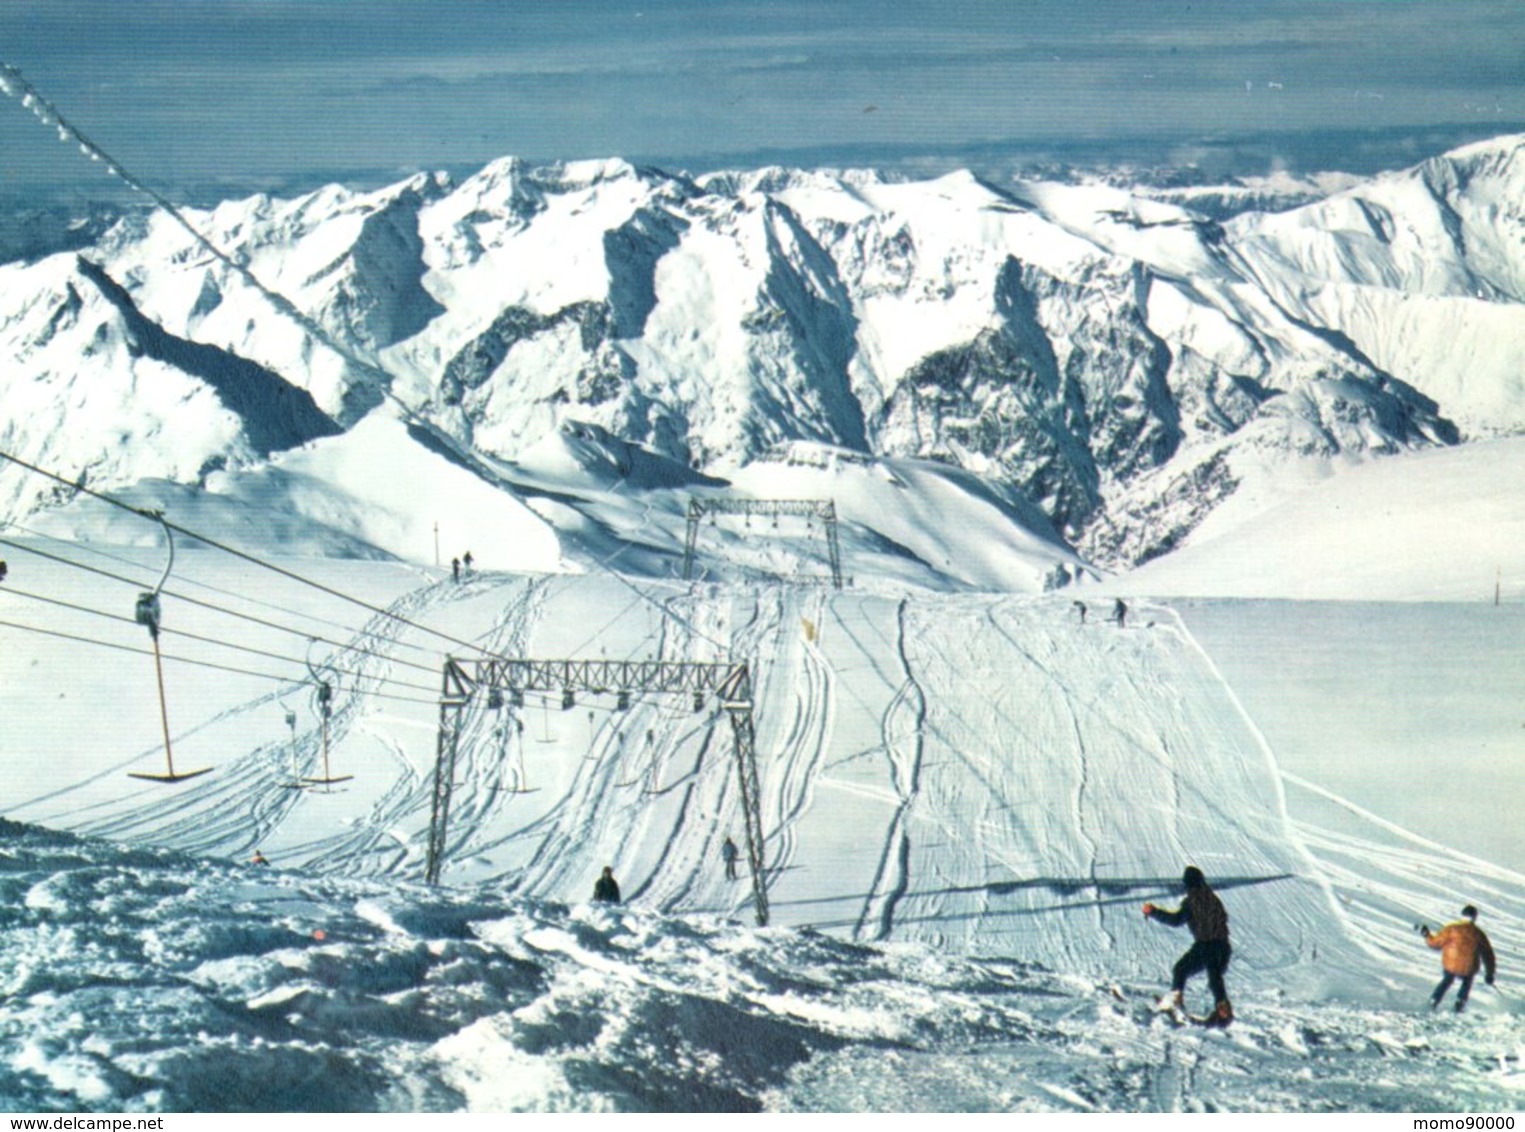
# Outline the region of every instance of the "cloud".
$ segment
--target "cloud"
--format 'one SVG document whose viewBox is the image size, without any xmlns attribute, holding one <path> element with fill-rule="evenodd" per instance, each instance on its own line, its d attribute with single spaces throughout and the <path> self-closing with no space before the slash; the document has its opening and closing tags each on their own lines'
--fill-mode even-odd
<svg viewBox="0 0 1525 1132">
<path fill-rule="evenodd" d="M 1525 41 L 1525 7 L 1512 0 L 1393 0 L 1378 6 L 1306 0 L 1259 0 L 1253 5 L 1157 0 L 948 0 L 934 7 L 917 0 L 541 0 L 331 0 L 7 0 L 0 8 L 0 49 L 91 134 L 161 181 L 241 177 L 263 181 L 347 163 L 366 168 L 481 162 L 512 152 L 535 159 L 619 155 L 661 163 L 704 152 L 928 153 L 940 147 L 1051 146 L 1073 137 L 1122 145 L 1151 136 L 1163 160 L 1173 146 L 1210 136 L 1317 135 L 1348 126 L 1416 132 L 1441 124 L 1501 123 L 1525 117 L 1525 81 L 1517 44 Z M 61 156 L 36 151 L 43 139 L 0 120 L 0 177 L 63 169 Z"/>
</svg>

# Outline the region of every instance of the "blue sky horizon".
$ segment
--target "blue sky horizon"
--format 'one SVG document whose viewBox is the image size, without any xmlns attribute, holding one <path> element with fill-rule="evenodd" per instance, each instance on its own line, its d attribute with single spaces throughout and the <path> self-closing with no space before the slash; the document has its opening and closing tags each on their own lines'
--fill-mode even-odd
<svg viewBox="0 0 1525 1132">
<path fill-rule="evenodd" d="M 1332 169 L 1361 173 L 1413 163 L 1459 143 L 1525 129 L 1525 6 L 1511 0 L 968 0 L 817 3 L 813 0 L 532 0 L 133 0 L 9 0 L 0 10 L 0 60 L 17 68 L 83 132 L 145 181 L 172 193 L 398 178 L 416 170 L 466 170 L 510 154 L 535 163 L 613 157 L 692 172 L 763 165 L 866 166 L 929 176 L 964 166 L 994 178 L 1035 163 L 1195 167 L 1219 176 Z M 0 114 L 0 194 L 109 191 L 105 176 L 9 98 Z"/>
</svg>

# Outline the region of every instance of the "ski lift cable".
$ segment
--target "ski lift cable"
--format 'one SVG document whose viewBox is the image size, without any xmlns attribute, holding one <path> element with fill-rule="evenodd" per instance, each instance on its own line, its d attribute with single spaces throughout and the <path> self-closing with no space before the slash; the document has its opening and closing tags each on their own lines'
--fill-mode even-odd
<svg viewBox="0 0 1525 1132">
<path fill-rule="evenodd" d="M 174 636 L 292 664 L 302 664 L 303 660 L 279 653 L 239 644 L 182 630 L 161 627 L 160 632 L 167 636 Z M 128 624 L 137 624 L 134 618 L 6 586 L 5 594 L 37 601 L 91 615 Z M 338 673 L 390 685 L 428 692 L 437 690 L 432 687 L 388 677 L 363 673 L 349 669 L 335 668 Z"/>
<path fill-rule="evenodd" d="M 606 575 L 634 592 L 640 600 L 644 600 L 664 617 L 677 623 L 696 639 L 705 641 L 713 645 L 723 654 L 729 654 L 729 647 L 700 630 L 686 619 L 673 612 L 668 604 L 652 596 L 611 565 L 616 558 L 632 549 L 633 543 L 625 542 L 608 554 L 592 559 L 597 567 Z M 608 490 L 610 495 L 615 494 L 623 489 L 627 481 L 621 480 Z"/>
<path fill-rule="evenodd" d="M 111 496 L 75 482 L 5 451 L 0 451 L 0 458 L 130 513 L 155 522 L 162 522 L 167 529 L 196 540 L 208 546 L 326 594 L 402 624 L 478 653 L 492 659 L 504 659 L 473 643 L 421 624 L 396 613 L 233 547 L 163 518 L 157 517 Z"/>
<path fill-rule="evenodd" d="M 0 627 L 13 629 L 119 651 L 151 656 L 153 651 L 81 635 L 0 620 Z M 263 679 L 300 687 L 305 681 L 285 676 L 239 668 L 203 660 L 164 654 L 163 659 L 183 664 Z M 438 700 L 427 700 L 381 692 L 347 689 L 348 694 L 437 707 Z"/>
<path fill-rule="evenodd" d="M 364 358 L 336 338 L 286 296 L 263 283 L 248 266 L 237 261 L 192 224 L 176 204 L 130 172 L 63 115 L 16 67 L 0 59 L 0 93 L 15 97 L 43 123 L 55 129 L 62 141 L 72 144 L 93 161 L 103 162 L 108 172 L 153 201 L 199 245 L 255 289 L 278 312 L 373 382 L 377 392 L 398 407 L 404 418 L 469 463 L 481 458 L 475 450 L 436 426 L 393 391 L 394 377 L 377 363 Z M 178 527 L 174 528 L 205 543 L 364 607 L 413 625 L 410 621 L 298 575 Z M 424 626 L 413 626 L 494 659 L 500 659 L 477 646 Z M 78 485 L 70 484 L 119 506 L 126 506 Z"/>
<path fill-rule="evenodd" d="M 391 657 L 384 653 L 355 644 L 349 644 L 324 637 L 316 637 L 309 631 L 284 625 L 198 599 L 174 590 L 164 590 L 166 595 L 195 606 L 217 612 L 269 628 L 308 639 L 316 639 L 344 651 L 351 651 L 389 660 L 393 663 L 433 674 L 438 672 L 437 668 Z M 139 581 L 11 540 L 0 538 L 0 544 L 84 571 L 137 587 L 142 585 Z"/>
<path fill-rule="evenodd" d="M 574 657 L 582 655 L 582 651 L 606 633 L 614 625 L 626 616 L 642 599 L 643 595 L 637 595 L 591 635 L 569 655 Z"/>
<path fill-rule="evenodd" d="M 411 642 L 386 638 L 373 630 L 364 629 L 245 595 L 187 576 L 183 572 L 180 576 L 181 583 L 278 612 L 305 619 L 363 637 L 375 637 L 389 641 L 395 646 L 433 655 L 439 651 Z M 86 543 L 74 543 L 12 521 L 0 521 L 0 525 L 34 538 L 38 538 L 136 568 L 142 568 L 142 563 L 121 555 L 111 553 Z M 427 671 L 436 672 L 438 667 L 416 666 Z M 244 616 L 218 607 L 210 607 L 239 616 Z M 165 591 L 171 596 L 183 597 L 173 591 Z M 357 646 L 343 646 L 351 649 Z"/>
<path fill-rule="evenodd" d="M 132 189 L 146 196 L 156 204 L 199 245 L 265 297 L 278 311 L 294 321 L 317 341 L 372 379 L 380 378 L 381 392 L 412 415 L 412 411 L 390 392 L 391 376 L 373 363 L 362 358 L 332 337 L 326 330 L 283 295 L 265 285 L 248 266 L 240 263 L 205 236 L 186 218 L 180 207 L 149 185 L 126 170 L 120 163 L 74 125 L 13 65 L 0 60 L 0 92 L 16 97 L 44 124 L 54 128 L 62 141 L 75 145 L 92 160 L 103 163 L 108 172 Z"/>
<path fill-rule="evenodd" d="M 298 324 L 303 330 L 361 372 L 377 381 L 380 393 L 399 407 L 407 420 L 420 426 L 452 448 L 458 448 L 454 438 L 434 427 L 391 390 L 392 376 L 379 366 L 364 359 L 336 339 L 285 296 L 265 285 L 247 266 L 236 261 L 190 223 L 177 205 L 135 176 L 69 121 L 16 67 L 0 59 L 0 92 L 17 98 L 45 124 L 56 129 L 61 140 L 72 143 L 93 160 L 104 163 L 107 171 L 156 203 L 204 249 L 246 281 L 280 312 Z M 178 527 L 173 528 L 207 544 L 304 583 L 494 659 L 502 659 L 477 646 L 413 622 L 301 576 Z M 607 563 L 599 563 L 614 578 L 639 594 L 694 635 L 725 651 L 727 647 L 704 634 L 671 611 L 669 607 L 646 594 L 619 572 L 607 568 Z M 140 515 L 139 510 L 47 472 L 1 451 L 4 458 Z"/>
</svg>

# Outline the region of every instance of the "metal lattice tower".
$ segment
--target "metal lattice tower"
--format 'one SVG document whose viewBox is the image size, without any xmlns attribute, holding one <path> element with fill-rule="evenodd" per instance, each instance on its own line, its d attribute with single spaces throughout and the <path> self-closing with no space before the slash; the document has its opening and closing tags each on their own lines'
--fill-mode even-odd
<svg viewBox="0 0 1525 1132">
<path fill-rule="evenodd" d="M 463 711 L 478 688 L 513 694 L 532 691 L 658 693 L 717 695 L 731 722 L 735 767 L 740 788 L 757 924 L 766 926 L 769 916 L 765 881 L 759 783 L 756 761 L 750 671 L 745 663 L 502 659 L 471 662 L 471 670 L 449 657 L 443 671 L 426 881 L 438 885 L 446 851 L 449 819 Z"/>
<path fill-rule="evenodd" d="M 691 497 L 688 506 L 683 578 L 691 582 L 699 527 L 705 516 L 730 515 L 773 517 L 789 516 L 821 521 L 829 558 L 831 583 L 838 591 L 844 587 L 835 506 L 833 500 L 759 500 Z"/>
</svg>

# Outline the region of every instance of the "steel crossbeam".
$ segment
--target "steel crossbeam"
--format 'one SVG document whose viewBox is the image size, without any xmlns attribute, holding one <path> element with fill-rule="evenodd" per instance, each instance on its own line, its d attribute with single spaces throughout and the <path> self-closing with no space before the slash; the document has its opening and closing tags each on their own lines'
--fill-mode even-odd
<svg viewBox="0 0 1525 1132">
<path fill-rule="evenodd" d="M 471 661 L 469 666 L 447 657 L 442 674 L 439 724 L 426 875 L 429 884 L 438 884 L 447 850 L 448 826 L 463 712 L 478 689 L 503 692 L 570 691 L 715 695 L 731 721 L 735 767 L 743 805 L 746 838 L 757 924 L 767 925 L 769 914 L 766 889 L 759 777 L 757 773 L 750 670 L 745 663 L 581 660 L 494 659 Z"/>
<path fill-rule="evenodd" d="M 683 577 L 685 581 L 692 581 L 699 526 L 706 515 L 733 515 L 770 517 L 787 516 L 821 520 L 830 563 L 830 580 L 835 588 L 841 590 L 844 583 L 834 500 L 771 500 L 691 497 L 688 505 Z M 794 575 L 797 579 L 824 581 L 809 575 Z"/>
</svg>

